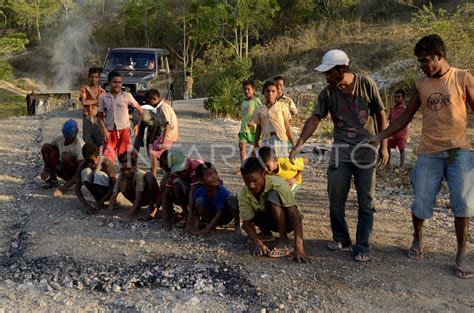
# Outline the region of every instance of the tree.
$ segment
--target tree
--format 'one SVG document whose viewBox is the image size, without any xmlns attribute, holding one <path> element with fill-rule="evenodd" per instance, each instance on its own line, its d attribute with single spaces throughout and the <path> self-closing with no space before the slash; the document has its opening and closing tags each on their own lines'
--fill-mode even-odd
<svg viewBox="0 0 474 313">
<path fill-rule="evenodd" d="M 28 40 L 24 34 L 19 33 L 15 33 L 9 35 L 5 37 L 0 37 L 0 56 L 5 54 L 21 52 L 25 50 L 28 43 Z"/>
<path fill-rule="evenodd" d="M 25 24 L 34 24 L 37 32 L 37 37 L 40 44 L 42 40 L 41 31 L 40 29 L 42 25 L 46 25 L 49 21 L 48 18 L 55 14 L 59 10 L 60 6 L 60 2 L 53 0 L 16 0 L 9 3 L 10 7 L 18 16 L 19 22 Z"/>
<path fill-rule="evenodd" d="M 64 10 L 64 12 L 66 19 L 69 18 L 69 12 L 70 12 L 73 7 L 74 9 L 75 4 L 73 0 L 60 0 L 60 2 Z"/>
<path fill-rule="evenodd" d="M 206 33 L 207 37 L 223 40 L 234 49 L 237 58 L 248 58 L 249 46 L 249 40 L 251 37 L 258 38 L 261 31 L 265 30 L 271 27 L 273 22 L 272 18 L 279 9 L 278 4 L 276 0 L 226 0 L 222 1 L 216 0 L 211 0 L 204 6 L 200 6 L 197 13 L 198 19 L 198 27 Z"/>
</svg>

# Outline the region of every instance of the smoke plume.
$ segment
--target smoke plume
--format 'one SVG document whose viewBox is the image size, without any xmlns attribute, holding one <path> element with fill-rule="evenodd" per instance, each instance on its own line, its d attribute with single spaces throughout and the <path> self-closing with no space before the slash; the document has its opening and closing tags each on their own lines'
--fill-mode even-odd
<svg viewBox="0 0 474 313">
<path fill-rule="evenodd" d="M 84 62 L 91 49 L 91 45 L 90 41 L 92 30 L 91 24 L 80 18 L 76 18 L 70 20 L 62 33 L 54 40 L 51 63 L 54 75 L 53 84 L 53 88 L 55 92 L 77 89 L 77 85 L 78 79 L 82 73 Z"/>
</svg>

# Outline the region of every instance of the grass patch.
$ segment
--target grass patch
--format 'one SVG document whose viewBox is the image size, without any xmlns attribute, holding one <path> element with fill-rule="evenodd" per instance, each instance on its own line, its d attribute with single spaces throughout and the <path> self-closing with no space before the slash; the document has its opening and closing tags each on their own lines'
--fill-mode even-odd
<svg viewBox="0 0 474 313">
<path fill-rule="evenodd" d="M 0 89 L 0 118 L 7 118 L 13 116 L 21 116 L 27 114 L 26 102 L 24 97 L 3 89 Z"/>
</svg>

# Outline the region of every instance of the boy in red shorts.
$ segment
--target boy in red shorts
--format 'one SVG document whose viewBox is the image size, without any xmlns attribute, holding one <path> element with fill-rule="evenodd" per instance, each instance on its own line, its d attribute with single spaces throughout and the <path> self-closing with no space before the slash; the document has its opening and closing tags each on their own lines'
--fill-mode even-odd
<svg viewBox="0 0 474 313">
<path fill-rule="evenodd" d="M 391 157 L 391 149 L 394 149 L 398 147 L 400 154 L 400 168 L 402 169 L 405 167 L 406 153 L 405 151 L 408 133 L 408 128 L 404 126 L 404 128 L 389 138 L 388 142 L 389 158 Z M 405 94 L 404 90 L 400 89 L 395 92 L 394 97 L 394 106 L 391 110 L 388 117 L 390 124 L 391 124 L 402 116 L 406 109 L 405 98 Z M 390 158 L 389 163 L 390 165 Z"/>
<path fill-rule="evenodd" d="M 128 106 L 132 106 L 138 111 L 139 121 L 135 127 L 134 132 L 136 135 L 142 116 L 143 110 L 130 93 L 122 91 L 122 86 L 123 78 L 121 73 L 117 71 L 111 71 L 108 75 L 108 83 L 111 88 L 110 92 L 99 98 L 99 118 L 100 124 L 105 140 L 103 148 L 103 155 L 114 163 L 116 159 L 116 155 L 120 155 L 125 152 L 131 151 L 130 127 L 130 123 L 128 110 Z"/>
</svg>

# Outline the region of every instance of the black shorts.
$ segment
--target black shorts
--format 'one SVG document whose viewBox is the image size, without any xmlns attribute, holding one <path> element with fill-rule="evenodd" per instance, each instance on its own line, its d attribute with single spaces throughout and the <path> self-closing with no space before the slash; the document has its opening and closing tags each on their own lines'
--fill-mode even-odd
<svg viewBox="0 0 474 313">
<path fill-rule="evenodd" d="M 266 196 L 265 203 L 265 212 L 257 211 L 254 217 L 250 220 L 253 224 L 257 226 L 263 231 L 268 231 L 279 232 L 279 230 L 275 220 L 271 213 L 271 205 L 273 204 L 277 206 L 282 208 L 285 214 L 286 226 L 286 232 L 289 233 L 293 231 L 293 228 L 290 222 L 288 211 L 283 205 L 281 199 L 279 195 L 276 191 L 269 191 Z"/>
</svg>

